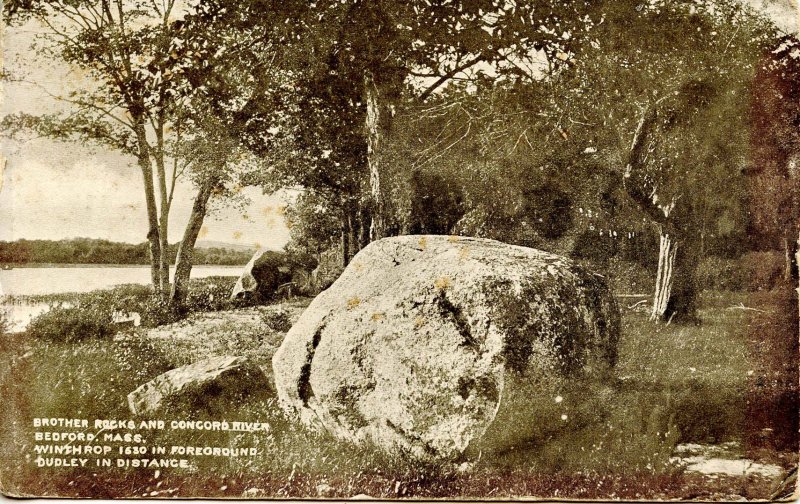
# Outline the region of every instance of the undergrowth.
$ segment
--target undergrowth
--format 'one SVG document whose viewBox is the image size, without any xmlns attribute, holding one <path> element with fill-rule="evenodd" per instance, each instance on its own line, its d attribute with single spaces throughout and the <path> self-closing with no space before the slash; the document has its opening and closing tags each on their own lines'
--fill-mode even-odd
<svg viewBox="0 0 800 504">
<path fill-rule="evenodd" d="M 786 353 L 794 343 L 788 342 L 781 306 L 774 296 L 709 292 L 703 299 L 702 324 L 697 326 L 650 324 L 645 313 L 629 310 L 624 313 L 619 362 L 613 382 L 600 388 L 577 386 L 549 405 L 535 421 L 544 423 L 552 417 L 552 428 L 534 443 L 501 453 L 482 453 L 461 463 L 427 467 L 381 453 L 369 446 L 354 446 L 308 430 L 285 417 L 273 399 L 232 404 L 224 420 L 269 423 L 270 429 L 256 433 L 166 430 L 149 433 L 144 445 L 256 447 L 257 457 L 195 457 L 195 468 L 189 471 L 116 468 L 101 471 L 37 469 L 31 463 L 32 417 L 129 418 L 125 396 L 133 389 L 182 362 L 163 345 L 134 334 L 119 340 L 90 339 L 77 341 L 37 340 L 25 334 L 3 338 L 1 391 L 7 405 L 1 411 L 0 446 L 3 484 L 6 490 L 66 496 L 124 497 L 135 496 L 166 497 L 318 497 L 341 498 L 362 494 L 385 498 L 408 497 L 493 498 L 524 496 L 576 498 L 721 498 L 733 494 L 759 499 L 769 494 L 770 482 L 759 480 L 709 480 L 682 473 L 669 459 L 681 442 L 712 443 L 735 440 L 760 449 L 796 451 L 796 424 L 775 422 L 782 414 L 772 397 L 788 393 L 796 410 L 796 378 L 778 381 L 774 373 L 797 367 L 796 354 Z M 262 348 L 265 343 L 256 337 L 232 337 L 241 352 Z M 211 419 L 201 412 L 169 412 L 166 419 Z M 227 352 L 229 344 L 205 347 L 208 354 Z M 279 326 L 286 328 L 281 315 L 262 315 Z M 763 440 L 764 428 L 771 428 L 770 440 Z M 237 333 L 235 324 L 224 330 Z"/>
</svg>

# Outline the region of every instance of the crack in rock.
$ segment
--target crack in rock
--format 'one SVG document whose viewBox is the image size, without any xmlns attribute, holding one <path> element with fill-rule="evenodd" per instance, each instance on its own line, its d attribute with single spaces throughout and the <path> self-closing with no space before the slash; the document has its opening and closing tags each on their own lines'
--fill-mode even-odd
<svg viewBox="0 0 800 504">
<path fill-rule="evenodd" d="M 316 330 L 311 341 L 307 344 L 307 354 L 306 361 L 301 369 L 297 387 L 297 393 L 303 404 L 307 408 L 309 400 L 314 397 L 314 393 L 310 383 L 311 372 L 311 368 L 314 356 L 321 339 L 322 332 L 326 325 L 323 321 Z"/>
<path fill-rule="evenodd" d="M 461 308 L 452 303 L 446 296 L 444 290 L 441 290 L 435 299 L 443 314 L 450 316 L 463 340 L 461 346 L 467 346 L 476 350 L 480 350 L 480 343 L 473 335 L 468 321 Z"/>
</svg>

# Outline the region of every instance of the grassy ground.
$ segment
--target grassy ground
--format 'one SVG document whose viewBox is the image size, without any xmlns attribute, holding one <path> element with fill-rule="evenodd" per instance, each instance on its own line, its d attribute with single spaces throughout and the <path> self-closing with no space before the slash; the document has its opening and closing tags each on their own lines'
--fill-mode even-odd
<svg viewBox="0 0 800 504">
<path fill-rule="evenodd" d="M 369 448 L 344 445 L 324 435 L 310 433 L 286 421 L 272 401 L 232 405 L 225 419 L 268 422 L 273 428 L 260 434 L 195 431 L 152 431 L 146 444 L 205 446 L 255 446 L 260 450 L 258 458 L 197 458 L 197 471 L 126 469 L 40 469 L 32 466 L 32 417 L 46 417 L 127 419 L 126 394 L 162 372 L 205 356 L 226 354 L 247 355 L 269 371 L 269 359 L 284 335 L 276 310 L 296 319 L 307 301 L 215 313 L 196 313 L 178 324 L 103 340 L 93 339 L 73 343 L 32 341 L 24 334 L 0 339 L 0 385 L 5 404 L 0 415 L 0 464 L 3 490 L 16 494 L 111 497 L 135 496 L 282 497 L 349 497 L 360 494 L 382 497 L 497 497 L 625 498 L 629 499 L 767 497 L 774 482 L 759 478 L 708 478 L 683 472 L 668 460 L 678 443 L 738 441 L 752 458 L 789 467 L 796 463 L 797 439 L 797 352 L 792 310 L 780 293 L 705 293 L 702 302 L 702 326 L 652 325 L 644 312 L 624 308 L 624 327 L 616 383 L 582 404 L 563 401 L 566 413 L 586 421 L 567 422 L 535 446 L 488 457 L 463 466 L 423 467 L 381 455 Z"/>
</svg>

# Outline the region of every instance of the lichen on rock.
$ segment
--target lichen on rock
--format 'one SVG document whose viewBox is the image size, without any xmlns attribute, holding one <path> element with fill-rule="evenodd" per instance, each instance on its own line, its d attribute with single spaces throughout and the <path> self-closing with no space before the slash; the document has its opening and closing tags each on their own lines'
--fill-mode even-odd
<svg viewBox="0 0 800 504">
<path fill-rule="evenodd" d="M 568 380 L 600 380 L 615 363 L 620 314 L 603 279 L 580 268 L 568 259 L 540 251 L 483 239 L 436 236 L 403 236 L 376 241 L 361 251 L 334 284 L 315 299 L 287 335 L 272 361 L 279 401 L 285 410 L 313 428 L 325 429 L 340 438 L 355 442 L 372 442 L 390 452 L 429 460 L 456 459 L 476 445 L 482 450 L 501 450 L 520 440 L 504 431 L 511 426 L 524 434 L 526 425 L 542 421 L 528 403 L 537 391 L 546 391 Z"/>
</svg>

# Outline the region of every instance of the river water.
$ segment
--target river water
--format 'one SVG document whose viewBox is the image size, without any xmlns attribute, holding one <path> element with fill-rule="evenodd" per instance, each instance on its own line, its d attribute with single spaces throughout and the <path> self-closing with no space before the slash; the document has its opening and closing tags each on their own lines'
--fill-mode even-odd
<svg viewBox="0 0 800 504">
<path fill-rule="evenodd" d="M 0 297 L 9 296 L 47 294 L 70 292 L 84 292 L 107 288 L 121 284 L 141 284 L 145 285 L 150 283 L 150 266 L 69 265 L 54 265 L 38 267 L 19 267 L 7 270 L 0 270 Z M 3 307 L 11 323 L 11 331 L 21 331 L 32 318 L 49 309 L 46 303 L 13 303 L 3 302 Z M 244 266 L 230 266 L 200 265 L 193 267 L 191 277 L 198 278 L 213 276 L 239 276 Z"/>
</svg>

